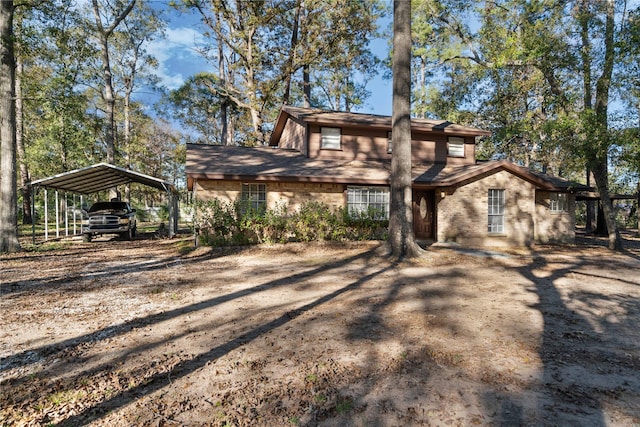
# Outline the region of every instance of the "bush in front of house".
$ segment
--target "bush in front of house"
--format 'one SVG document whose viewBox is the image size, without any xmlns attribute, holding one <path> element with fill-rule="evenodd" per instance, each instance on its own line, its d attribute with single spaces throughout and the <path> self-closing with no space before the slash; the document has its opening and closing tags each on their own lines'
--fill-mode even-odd
<svg viewBox="0 0 640 427">
<path fill-rule="evenodd" d="M 255 210 L 239 201 L 233 203 L 223 202 L 218 199 L 204 201 L 196 201 L 195 226 L 198 230 L 200 242 L 206 245 L 221 246 L 250 245 L 248 244 L 325 241 L 374 240 L 386 239 L 388 221 L 377 220 L 379 213 L 372 211 L 350 214 L 344 208 L 334 209 L 320 202 L 308 202 L 294 212 L 288 212 L 286 205 L 280 203 L 272 209 Z"/>
</svg>

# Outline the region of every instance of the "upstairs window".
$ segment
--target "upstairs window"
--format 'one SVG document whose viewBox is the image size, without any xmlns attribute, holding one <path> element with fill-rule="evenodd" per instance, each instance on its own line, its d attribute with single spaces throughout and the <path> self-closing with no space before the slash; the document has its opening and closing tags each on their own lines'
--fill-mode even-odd
<svg viewBox="0 0 640 427">
<path fill-rule="evenodd" d="M 568 212 L 568 199 L 566 193 L 551 193 L 549 206 L 552 213 L 564 213 Z"/>
<path fill-rule="evenodd" d="M 393 146 L 391 145 L 393 144 L 392 139 L 392 132 L 388 132 L 387 135 L 387 152 L 391 154 Z"/>
<path fill-rule="evenodd" d="M 341 128 L 325 127 L 321 127 L 321 149 L 328 149 L 341 150 Z"/>
<path fill-rule="evenodd" d="M 489 189 L 488 194 L 488 233 L 495 234 L 499 234 L 504 233 L 504 223 L 505 201 L 505 189 Z"/>
<path fill-rule="evenodd" d="M 448 157 L 465 157 L 465 149 L 464 138 L 458 137 L 449 137 L 448 142 Z"/>
</svg>

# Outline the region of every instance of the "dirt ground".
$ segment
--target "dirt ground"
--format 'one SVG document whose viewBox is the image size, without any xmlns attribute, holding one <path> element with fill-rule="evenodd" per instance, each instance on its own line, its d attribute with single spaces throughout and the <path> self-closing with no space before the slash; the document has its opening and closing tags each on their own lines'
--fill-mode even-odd
<svg viewBox="0 0 640 427">
<path fill-rule="evenodd" d="M 580 238 L 576 245 L 501 252 L 474 251 L 432 246 L 420 260 L 395 262 L 383 256 L 376 242 L 340 244 L 294 244 L 225 249 L 193 248 L 191 238 L 159 239 L 147 235 L 130 242 L 100 238 L 91 243 L 69 242 L 54 250 L 0 256 L 1 309 L 0 352 L 0 426 L 45 425 L 144 426 L 411 426 L 527 425 L 640 426 L 640 238 L 627 235 L 628 252 L 613 255 L 594 239 Z"/>
</svg>

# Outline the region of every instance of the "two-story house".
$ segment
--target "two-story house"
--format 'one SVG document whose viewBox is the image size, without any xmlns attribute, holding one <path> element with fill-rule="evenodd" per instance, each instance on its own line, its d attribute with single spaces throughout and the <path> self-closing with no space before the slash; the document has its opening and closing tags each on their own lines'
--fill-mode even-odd
<svg viewBox="0 0 640 427">
<path fill-rule="evenodd" d="M 376 208 L 384 218 L 389 216 L 389 185 L 392 153 L 391 118 L 386 116 L 328 111 L 284 106 L 278 116 L 268 146 L 255 148 L 188 144 L 186 169 L 188 188 L 197 199 L 219 198 L 224 201 L 245 200 L 257 206 L 273 207 L 280 203 L 293 210 L 310 200 L 319 201 L 333 207 L 347 207 L 350 212 Z M 571 242 L 575 236 L 575 191 L 584 187 L 566 180 L 534 172 L 507 161 L 477 162 L 475 158 L 476 137 L 490 134 L 483 130 L 442 121 L 412 118 L 412 159 L 414 227 L 416 238 L 478 246 L 530 245 L 536 242 Z"/>
</svg>

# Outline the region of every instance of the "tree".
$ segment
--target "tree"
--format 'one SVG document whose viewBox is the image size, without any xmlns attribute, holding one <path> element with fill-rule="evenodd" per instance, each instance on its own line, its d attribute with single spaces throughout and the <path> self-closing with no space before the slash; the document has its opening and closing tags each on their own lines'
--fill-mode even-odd
<svg viewBox="0 0 640 427">
<path fill-rule="evenodd" d="M 203 54 L 219 69 L 213 97 L 222 95 L 220 108 L 215 111 L 220 130 L 225 129 L 225 112 L 230 111 L 229 124 L 234 111 L 238 113 L 235 125 L 236 135 L 250 135 L 245 141 L 234 141 L 249 145 L 264 143 L 268 132 L 267 122 L 275 118 L 274 113 L 282 103 L 302 103 L 307 106 L 328 106 L 332 108 L 349 109 L 361 104 L 368 94 L 363 87 L 376 68 L 377 62 L 366 46 L 376 28 L 381 9 L 380 0 L 349 0 L 338 3 L 334 0 L 278 0 L 247 2 L 242 0 L 224 1 L 182 0 L 182 7 L 194 10 L 200 15 L 211 44 L 203 49 Z M 216 135 L 216 140 L 225 141 L 224 137 Z"/>
<path fill-rule="evenodd" d="M 595 109 L 586 108 L 583 117 L 586 122 L 585 126 L 587 138 L 587 142 L 584 147 L 587 161 L 587 169 L 593 172 L 600 198 L 609 237 L 609 248 L 613 250 L 623 250 L 623 245 L 616 221 L 612 201 L 609 195 L 608 184 L 609 177 L 608 170 L 609 151 L 612 141 L 608 121 L 611 82 L 615 61 L 615 8 L 613 0 L 607 0 L 604 4 L 604 20 L 603 33 L 598 35 L 602 37 L 604 48 L 604 56 L 602 60 L 602 72 L 597 78 L 595 89 Z M 599 7 L 602 3 L 598 3 L 593 7 Z M 579 6 L 591 6 L 587 4 Z M 585 47 L 583 38 L 583 47 Z M 585 79 L 589 76 L 585 75 Z"/>
<path fill-rule="evenodd" d="M 13 252 L 21 250 L 17 230 L 17 191 L 16 156 L 16 123 L 15 100 L 15 67 L 13 21 L 14 13 L 14 2 L 10 1 L 0 1 L 0 252 Z"/>
<path fill-rule="evenodd" d="M 102 8 L 97 0 L 92 0 L 92 6 L 95 23 L 95 35 L 98 41 L 101 54 L 102 70 L 102 76 L 104 85 L 105 119 L 105 131 L 106 159 L 108 163 L 115 164 L 116 143 L 115 120 L 115 110 L 116 96 L 113 85 L 113 76 L 111 68 L 110 51 L 110 45 L 109 40 L 116 29 L 132 10 L 137 0 L 132 0 L 125 4 L 118 0 L 113 5 L 107 4 Z M 111 18 L 111 22 L 103 23 L 103 15 L 107 15 L 107 21 Z"/>
<path fill-rule="evenodd" d="M 620 54 L 621 67 L 615 71 L 614 82 L 618 83 L 617 88 L 629 111 L 625 118 L 626 127 L 623 131 L 620 139 L 624 142 L 623 146 L 622 159 L 630 173 L 635 179 L 635 189 L 637 196 L 635 205 L 639 231 L 640 229 L 640 63 L 638 59 L 640 55 L 640 6 L 629 12 L 627 20 L 623 24 L 618 42 L 618 47 Z"/>
<path fill-rule="evenodd" d="M 187 129 L 195 131 L 199 142 L 208 144 L 223 145 L 228 145 L 241 138 L 233 138 L 234 124 L 239 117 L 239 112 L 234 97 L 229 95 L 225 89 L 225 83 L 214 73 L 201 72 L 189 77 L 181 87 L 170 92 L 166 102 L 170 103 L 173 118 L 177 120 Z"/>
<path fill-rule="evenodd" d="M 15 100 L 16 98 L 16 144 L 17 162 L 19 170 L 20 180 L 20 190 L 22 194 L 23 220 L 23 224 L 33 224 L 33 219 L 31 213 L 31 189 L 29 185 L 31 180 L 27 163 L 24 145 L 24 107 L 21 78 L 23 73 L 23 62 L 19 47 L 20 39 L 19 33 L 21 26 L 19 22 L 16 26 L 15 36 L 17 48 L 15 49 L 16 67 Z"/>
<path fill-rule="evenodd" d="M 375 76 L 380 62 L 368 49 L 367 42 L 377 31 L 377 20 L 385 8 L 377 0 L 361 1 L 351 0 L 340 3 L 340 7 L 335 7 L 332 1 L 314 2 L 305 2 L 304 14 L 301 18 L 301 35 L 299 44 L 296 48 L 297 55 L 291 71 L 293 79 L 299 70 L 303 70 L 301 86 L 307 91 L 303 95 L 303 100 L 316 107 L 327 107 L 335 110 L 350 111 L 361 106 L 369 95 L 366 87 L 369 80 Z"/>
<path fill-rule="evenodd" d="M 96 51 L 88 42 L 79 12 L 65 2 L 55 2 L 51 1 L 22 12 L 19 44 L 20 50 L 18 54 L 22 64 L 20 76 L 24 121 L 24 159 L 19 160 L 28 164 L 30 173 L 40 177 L 67 171 L 103 159 L 103 152 L 98 152 L 96 147 L 87 142 L 97 140 L 91 133 L 100 126 L 97 117 L 92 114 L 85 88 L 87 84 L 86 76 L 90 74 L 88 64 L 92 64 Z"/>
<path fill-rule="evenodd" d="M 114 67 L 114 84 L 118 98 L 122 99 L 122 123 L 123 134 L 120 149 L 123 159 L 123 165 L 128 168 L 132 168 L 132 157 L 138 145 L 132 128 L 134 127 L 135 108 L 139 106 L 132 98 L 135 90 L 144 82 L 149 89 L 157 87 L 158 78 L 152 74 L 152 69 L 157 68 L 157 60 L 146 52 L 146 45 L 163 34 L 165 23 L 161 20 L 157 11 L 144 2 L 139 2 L 137 6 L 120 25 L 120 30 L 114 32 L 112 47 L 115 54 Z M 124 199 L 131 202 L 130 185 L 125 187 Z"/>
<path fill-rule="evenodd" d="M 411 2 L 406 0 L 395 0 L 393 16 L 393 94 L 392 139 L 393 149 L 391 171 L 391 192 L 389 228 L 389 241 L 392 256 L 399 258 L 419 256 L 421 250 L 415 241 L 413 226 L 412 201 L 411 148 Z"/>
<path fill-rule="evenodd" d="M 461 116 L 493 131 L 492 147 L 485 152 L 497 157 L 505 157 L 532 168 L 569 178 L 579 168 L 593 172 L 607 225 L 611 249 L 620 249 L 622 244 L 617 227 L 608 188 L 609 151 L 616 147 L 609 121 L 614 72 L 620 65 L 620 28 L 626 23 L 624 14 L 616 19 L 614 0 L 576 0 L 568 2 L 532 2 L 524 0 L 487 1 L 474 3 L 455 0 L 420 0 L 423 22 L 418 27 L 421 32 L 414 38 L 421 43 L 416 50 L 422 62 L 435 73 L 434 87 L 419 92 L 421 114 L 428 114 L 425 105 L 454 121 Z M 630 55 L 629 64 L 637 64 L 637 56 Z M 471 21 L 479 24 L 472 29 Z"/>
</svg>

